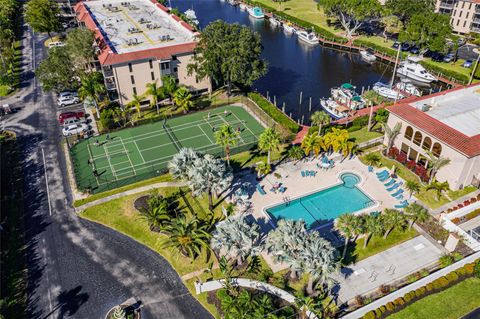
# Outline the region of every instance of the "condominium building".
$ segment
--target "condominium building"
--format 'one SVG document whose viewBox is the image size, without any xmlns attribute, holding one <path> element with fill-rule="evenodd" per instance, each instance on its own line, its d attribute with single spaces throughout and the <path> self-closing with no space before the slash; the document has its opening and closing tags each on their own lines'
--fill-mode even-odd
<svg viewBox="0 0 480 319">
<path fill-rule="evenodd" d="M 148 97 L 144 95 L 148 83 L 157 82 L 158 86 L 162 85 L 162 76 L 167 75 L 173 76 L 179 85 L 185 86 L 195 94 L 199 94 L 211 91 L 211 84 L 209 79 L 198 80 L 196 75 L 188 73 L 187 66 L 192 62 L 193 52 L 197 42 L 198 33 L 189 25 L 176 16 L 169 13 L 168 9 L 155 0 L 93 0 L 78 3 L 75 7 L 76 17 L 80 24 L 95 32 L 96 40 L 98 47 L 97 56 L 101 71 L 104 75 L 105 83 L 110 99 L 124 105 L 128 104 L 133 99 L 134 95 L 144 97 L 144 103 L 149 103 Z"/>
<path fill-rule="evenodd" d="M 475 32 L 480 33 L 480 0 L 437 0 L 435 8 L 435 12 L 446 14 L 451 16 L 450 24 L 452 25 L 453 31 L 459 34 L 467 34 L 471 32 Z"/>
<path fill-rule="evenodd" d="M 472 184 L 478 187 L 480 182 L 480 84 L 471 86 L 442 92 L 413 100 L 391 107 L 387 125 L 392 128 L 398 123 L 401 123 L 401 132 L 394 141 L 394 145 L 408 161 L 413 161 L 424 167 L 428 167 L 428 150 L 436 157 L 444 157 L 450 159 L 450 164 L 440 169 L 436 177 L 440 181 L 448 181 L 451 189 L 457 190 Z"/>
</svg>

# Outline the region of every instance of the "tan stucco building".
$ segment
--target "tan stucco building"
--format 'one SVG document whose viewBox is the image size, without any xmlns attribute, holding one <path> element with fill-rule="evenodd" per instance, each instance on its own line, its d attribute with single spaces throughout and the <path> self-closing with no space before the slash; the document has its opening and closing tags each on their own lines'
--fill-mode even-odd
<svg viewBox="0 0 480 319">
<path fill-rule="evenodd" d="M 459 34 L 467 34 L 471 32 L 475 32 L 480 33 L 480 0 L 436 0 L 435 11 L 436 12 L 450 15 L 451 17 L 450 23 L 452 24 L 453 31 Z"/>
<path fill-rule="evenodd" d="M 401 131 L 394 142 L 394 146 L 412 160 L 428 168 L 428 157 L 425 151 L 431 151 L 436 157 L 441 156 L 451 159 L 450 164 L 440 169 L 436 177 L 440 181 L 448 181 L 451 189 L 457 190 L 472 184 L 478 187 L 480 182 L 480 84 L 467 87 L 455 89 L 415 99 L 393 106 L 390 110 L 390 114 L 387 125 L 393 128 L 397 123 L 401 123 Z"/>
<path fill-rule="evenodd" d="M 76 16 L 80 24 L 95 32 L 98 49 L 98 62 L 103 73 L 108 94 L 112 101 L 117 101 L 122 105 L 128 104 L 132 99 L 134 95 L 143 96 L 147 89 L 146 85 L 153 82 L 157 82 L 158 86 L 162 86 L 161 76 L 172 75 L 179 85 L 185 86 L 196 95 L 211 91 L 211 84 L 209 79 L 198 80 L 194 74 L 188 75 L 187 66 L 191 61 L 198 34 L 192 27 L 173 14 L 170 14 L 168 9 L 154 0 L 135 0 L 131 1 L 115 0 L 93 0 L 78 3 L 75 7 Z M 144 103 L 149 103 L 148 97 L 144 96 Z"/>
</svg>

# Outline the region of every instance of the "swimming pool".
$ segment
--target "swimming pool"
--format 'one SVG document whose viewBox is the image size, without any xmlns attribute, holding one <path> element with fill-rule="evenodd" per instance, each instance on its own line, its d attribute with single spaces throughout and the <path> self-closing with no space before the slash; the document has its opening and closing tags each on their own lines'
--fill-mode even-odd
<svg viewBox="0 0 480 319">
<path fill-rule="evenodd" d="M 360 181 L 360 177 L 352 173 L 343 173 L 339 176 L 341 183 L 336 185 L 302 197 L 265 209 L 266 212 L 272 220 L 287 219 L 300 220 L 304 220 L 309 229 L 314 229 L 331 222 L 340 215 L 346 213 L 353 213 L 367 208 L 372 206 L 376 203 L 367 195 L 363 191 L 357 187 Z"/>
</svg>

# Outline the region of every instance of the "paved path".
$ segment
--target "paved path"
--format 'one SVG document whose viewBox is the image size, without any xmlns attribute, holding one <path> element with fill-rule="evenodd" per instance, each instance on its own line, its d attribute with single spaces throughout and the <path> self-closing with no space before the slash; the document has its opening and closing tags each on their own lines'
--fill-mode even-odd
<svg viewBox="0 0 480 319">
<path fill-rule="evenodd" d="M 447 209 L 458 205 L 459 204 L 463 204 L 463 202 L 477 196 L 480 194 L 480 190 L 476 190 L 472 192 L 461 197 L 442 206 L 438 208 L 431 211 L 432 215 L 437 215 L 444 211 L 449 210 Z"/>
<path fill-rule="evenodd" d="M 140 187 L 119 193 L 102 198 L 85 204 L 78 207 L 77 206 L 75 211 L 80 212 L 90 207 L 98 205 L 112 200 L 126 196 L 140 193 L 148 191 L 153 189 L 167 187 L 178 187 L 185 186 L 185 183 L 181 182 L 161 182 L 149 185 Z"/>
<path fill-rule="evenodd" d="M 61 133 L 56 118 L 55 104 L 52 96 L 41 91 L 35 81 L 33 70 L 47 54 L 42 44 L 46 37 L 33 35 L 25 25 L 22 42 L 23 56 L 22 90 L 4 102 L 12 99 L 22 107 L 21 111 L 5 118 L 1 124 L 17 133 L 17 139 L 22 151 L 25 202 L 26 254 L 28 270 L 27 277 L 27 317 L 37 319 L 75 318 L 82 319 L 103 319 L 106 310 L 132 296 L 143 303 L 143 318 L 172 318 L 213 318 L 210 314 L 191 296 L 178 275 L 163 257 L 133 240 L 108 228 L 79 218 L 70 204 L 73 200 L 65 175 L 66 165 L 64 155 L 61 151 Z M 44 165 L 42 149 L 45 155 Z"/>
</svg>

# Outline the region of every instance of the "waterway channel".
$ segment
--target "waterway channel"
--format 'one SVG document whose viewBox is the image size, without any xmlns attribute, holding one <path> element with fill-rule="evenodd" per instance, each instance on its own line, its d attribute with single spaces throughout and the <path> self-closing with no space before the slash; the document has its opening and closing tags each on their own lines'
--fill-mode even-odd
<svg viewBox="0 0 480 319">
<path fill-rule="evenodd" d="M 343 83 L 348 82 L 356 86 L 358 92 L 378 81 L 388 82 L 392 73 L 391 67 L 379 62 L 371 64 L 362 61 L 358 54 L 330 49 L 319 45 L 311 46 L 300 42 L 295 35 L 288 35 L 284 33 L 281 27 L 274 28 L 265 20 L 256 20 L 250 17 L 246 11 L 241 11 L 239 7 L 232 6 L 227 3 L 216 0 L 171 0 L 171 5 L 183 12 L 188 9 L 194 9 L 202 29 L 211 22 L 220 19 L 230 23 L 237 23 L 248 26 L 260 34 L 264 50 L 262 54 L 263 58 L 268 61 L 268 73 L 263 77 L 254 83 L 253 88 L 273 100 L 274 96 L 279 109 L 285 104 L 285 112 L 292 115 L 295 120 L 303 117 L 307 125 L 311 112 L 321 109 L 319 98 L 330 96 L 330 89 Z M 303 97 L 300 105 L 300 93 Z M 310 111 L 310 97 L 312 106 Z"/>
</svg>

